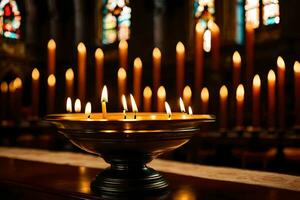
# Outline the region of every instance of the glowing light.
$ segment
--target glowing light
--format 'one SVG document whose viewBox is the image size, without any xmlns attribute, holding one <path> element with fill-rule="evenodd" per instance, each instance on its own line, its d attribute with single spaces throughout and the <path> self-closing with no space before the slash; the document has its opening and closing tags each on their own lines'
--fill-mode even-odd
<svg viewBox="0 0 300 200">
<path fill-rule="evenodd" d="M 241 64 L 241 57 L 238 51 L 235 51 L 232 57 L 233 63 L 239 64 L 240 62 Z"/>
<path fill-rule="evenodd" d="M 100 59 L 102 59 L 104 56 L 104 54 L 101 48 L 97 48 L 95 52 L 95 58 Z"/>
<path fill-rule="evenodd" d="M 12 93 L 16 90 L 15 86 L 14 85 L 14 81 L 11 81 L 9 84 L 9 92 Z"/>
<path fill-rule="evenodd" d="M 65 74 L 66 81 L 67 80 L 69 80 L 70 81 L 74 79 L 74 73 L 72 69 L 73 68 L 69 68 L 69 70 L 68 68 Z"/>
<path fill-rule="evenodd" d="M 54 75 L 52 73 L 50 76 L 49 74 L 47 81 L 48 85 L 52 87 L 55 86 L 56 82 L 56 79 Z"/>
<path fill-rule="evenodd" d="M 118 78 L 121 79 L 126 79 L 127 73 L 126 75 L 126 70 L 125 69 L 121 67 L 120 69 L 119 67 L 118 74 Z"/>
<path fill-rule="evenodd" d="M 197 23 L 195 28 L 196 32 L 200 33 L 204 32 L 204 29 L 200 22 Z"/>
<path fill-rule="evenodd" d="M 135 57 L 134 64 L 134 68 L 142 68 L 142 62 L 140 58 L 138 56 L 136 59 Z M 126 74 L 126 71 L 125 72 Z"/>
<path fill-rule="evenodd" d="M 204 87 L 201 92 L 201 98 L 202 102 L 208 102 L 209 98 L 209 92 L 207 88 L 205 87 Z"/>
<path fill-rule="evenodd" d="M 126 40 L 120 40 L 119 45 L 119 49 L 127 49 L 128 48 L 128 44 Z"/>
<path fill-rule="evenodd" d="M 228 94 L 228 90 L 226 86 L 224 84 L 220 89 L 219 94 L 221 98 L 227 98 Z"/>
<path fill-rule="evenodd" d="M 211 31 L 208 29 L 206 29 L 203 36 L 203 41 L 204 39 L 203 46 L 203 50 L 206 52 L 210 52 L 211 50 Z"/>
<path fill-rule="evenodd" d="M 276 76 L 274 71 L 272 70 L 271 69 L 268 73 L 268 81 L 275 81 L 276 80 Z"/>
<path fill-rule="evenodd" d="M 244 99 L 244 92 L 245 94 L 244 88 L 242 84 L 239 84 L 236 91 L 236 100 L 239 101 L 243 101 Z"/>
<path fill-rule="evenodd" d="M 170 119 L 172 114 L 171 109 L 168 103 L 165 101 L 165 109 L 169 119 Z"/>
<path fill-rule="evenodd" d="M 159 48 L 155 47 L 157 48 L 154 48 L 152 54 L 154 58 L 161 58 L 161 50 L 160 52 Z"/>
<path fill-rule="evenodd" d="M 7 82 L 2 82 L 0 88 L 1 88 L 1 92 L 4 93 L 6 93 L 8 90 L 8 86 Z"/>
<path fill-rule="evenodd" d="M 76 113 L 82 112 L 81 111 L 81 103 L 80 99 L 76 99 L 75 102 L 75 104 L 74 109 Z"/>
<path fill-rule="evenodd" d="M 189 106 L 188 109 L 188 113 L 189 115 L 193 115 L 193 112 L 191 106 Z"/>
<path fill-rule="evenodd" d="M 56 49 L 56 44 L 54 40 L 55 39 L 50 39 L 47 46 L 48 46 L 48 49 Z"/>
<path fill-rule="evenodd" d="M 145 88 L 143 92 L 143 96 L 146 98 L 151 98 L 152 96 L 152 91 L 150 87 L 148 86 L 146 87 Z"/>
<path fill-rule="evenodd" d="M 277 66 L 282 69 L 285 69 L 285 63 L 282 57 L 280 55 L 277 59 Z"/>
<path fill-rule="evenodd" d="M 72 101 L 70 97 L 67 98 L 66 107 L 66 111 L 70 113 L 72 112 Z"/>
<path fill-rule="evenodd" d="M 185 86 L 184 91 L 183 89 L 183 94 L 184 98 L 191 98 L 192 96 L 192 91 L 190 87 L 189 86 Z"/>
<path fill-rule="evenodd" d="M 88 101 L 85 107 L 85 115 L 87 115 L 89 117 L 92 111 L 91 103 L 89 102 Z"/>
<path fill-rule="evenodd" d="M 260 87 L 261 83 L 261 82 L 260 78 L 258 74 L 256 74 L 253 79 L 253 86 L 258 87 Z"/>
<path fill-rule="evenodd" d="M 184 53 L 185 49 L 185 48 L 182 42 L 178 42 L 176 46 L 176 52 L 180 53 Z"/>
<path fill-rule="evenodd" d="M 166 96 L 166 91 L 164 87 L 162 86 L 161 86 L 158 88 L 157 95 L 159 98 L 165 98 Z"/>
<path fill-rule="evenodd" d="M 102 91 L 101 98 L 101 102 L 108 102 L 108 94 L 106 85 L 104 85 Z"/>
<path fill-rule="evenodd" d="M 137 111 L 138 113 L 138 109 L 136 103 L 132 94 L 130 94 L 131 105 L 132 107 L 132 111 L 136 113 Z"/>
<path fill-rule="evenodd" d="M 86 48 L 84 44 L 85 43 L 80 42 L 77 47 L 78 52 L 86 52 Z"/>
<path fill-rule="evenodd" d="M 181 97 L 179 99 L 180 110 L 181 112 L 185 112 L 185 108 L 184 103 Z"/>
<path fill-rule="evenodd" d="M 293 69 L 294 69 L 294 72 L 300 73 L 300 63 L 297 61 L 295 61 Z"/>
<path fill-rule="evenodd" d="M 31 75 L 33 80 L 38 80 L 40 76 L 40 74 L 37 68 L 34 68 Z"/>
<path fill-rule="evenodd" d="M 18 89 L 22 87 L 22 81 L 18 76 L 14 81 L 13 83 L 16 90 L 17 89 Z"/>
</svg>

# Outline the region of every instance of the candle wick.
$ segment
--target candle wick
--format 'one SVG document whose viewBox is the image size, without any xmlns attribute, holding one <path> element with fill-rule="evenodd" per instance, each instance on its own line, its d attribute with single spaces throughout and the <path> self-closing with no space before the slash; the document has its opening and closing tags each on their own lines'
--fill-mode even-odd
<svg viewBox="0 0 300 200">
<path fill-rule="evenodd" d="M 136 112 L 134 112 L 134 119 L 136 119 Z"/>
<path fill-rule="evenodd" d="M 124 116 L 124 120 L 125 119 L 127 118 L 126 114 L 126 110 L 124 108 L 123 112 Z"/>
<path fill-rule="evenodd" d="M 88 115 L 89 120 L 90 119 L 90 115 Z"/>
<path fill-rule="evenodd" d="M 169 114 L 168 117 L 168 119 L 171 119 L 171 114 Z"/>
</svg>

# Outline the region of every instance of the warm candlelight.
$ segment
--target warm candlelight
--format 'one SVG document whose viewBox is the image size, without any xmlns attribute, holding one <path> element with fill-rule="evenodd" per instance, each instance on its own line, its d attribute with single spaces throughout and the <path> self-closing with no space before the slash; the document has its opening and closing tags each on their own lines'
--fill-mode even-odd
<svg viewBox="0 0 300 200">
<path fill-rule="evenodd" d="M 106 105 L 107 101 L 108 103 L 108 94 L 106 85 L 105 84 L 102 90 L 101 99 L 102 111 L 103 119 L 107 118 L 106 117 L 107 112 Z"/>
<path fill-rule="evenodd" d="M 245 94 L 244 88 L 242 84 L 239 84 L 236 90 L 236 126 L 239 128 L 243 127 L 244 113 L 244 92 Z"/>
<path fill-rule="evenodd" d="M 192 91 L 190 87 L 189 86 L 185 86 L 184 90 L 183 91 L 183 99 L 184 103 L 186 106 L 190 106 L 191 104 L 192 95 Z"/>
<path fill-rule="evenodd" d="M 16 115 L 17 121 L 20 117 L 20 113 L 22 105 L 22 95 L 23 85 L 22 81 L 18 76 L 14 81 L 13 83 L 15 88 L 15 97 L 16 101 L 14 106 L 16 107 Z"/>
<path fill-rule="evenodd" d="M 270 129 L 274 129 L 275 127 L 275 108 L 276 102 L 275 104 L 276 98 L 275 90 L 276 80 L 276 76 L 273 70 L 270 70 L 268 74 L 268 109 L 268 128 Z"/>
<path fill-rule="evenodd" d="M 235 51 L 232 57 L 233 65 L 233 80 L 232 85 L 233 83 L 233 89 L 235 90 L 240 82 L 241 80 L 241 57 L 238 51 Z"/>
<path fill-rule="evenodd" d="M 66 96 L 71 97 L 73 97 L 74 79 L 74 73 L 72 69 L 73 68 L 68 68 L 70 69 L 67 69 L 65 74 L 66 90 Z"/>
<path fill-rule="evenodd" d="M 55 93 L 56 77 L 52 74 L 50 75 L 49 75 L 47 80 L 48 86 L 48 90 L 47 95 L 48 93 L 47 102 L 47 109 L 48 113 L 52 113 L 54 112 L 55 100 Z"/>
<path fill-rule="evenodd" d="M 144 112 L 150 112 L 151 110 L 151 106 L 152 92 L 151 88 L 149 86 L 145 87 L 145 88 L 143 92 L 143 108 Z"/>
<path fill-rule="evenodd" d="M 132 107 L 132 111 L 134 114 L 134 119 L 136 119 L 136 115 L 138 111 L 138 107 L 137 106 L 134 98 L 132 94 L 130 94 L 130 98 Z"/>
<path fill-rule="evenodd" d="M 188 113 L 189 115 L 193 115 L 193 112 L 191 106 L 189 106 L 188 109 Z"/>
<path fill-rule="evenodd" d="M 220 101 L 220 129 L 222 129 L 224 130 L 228 128 L 227 126 L 228 120 L 227 108 L 228 100 L 228 90 L 226 86 L 224 84 L 220 89 L 219 93 Z"/>
<path fill-rule="evenodd" d="M 212 68 L 214 71 L 218 71 L 220 68 L 220 29 L 216 23 L 211 20 L 208 22 L 208 26 L 211 31 L 211 45 L 212 63 Z"/>
<path fill-rule="evenodd" d="M 127 65 L 128 49 L 128 44 L 126 40 L 121 40 L 119 43 L 119 61 L 120 67 L 121 67 L 127 70 Z"/>
<path fill-rule="evenodd" d="M 87 118 L 91 118 L 90 117 L 92 110 L 91 103 L 89 102 L 87 102 L 85 108 L 85 116 L 86 114 Z"/>
<path fill-rule="evenodd" d="M 201 103 L 202 113 L 208 113 L 209 96 L 209 92 L 207 88 L 205 86 L 201 91 Z"/>
<path fill-rule="evenodd" d="M 122 103 L 123 107 L 124 119 L 126 119 L 126 113 L 128 110 L 127 103 L 125 95 L 122 95 Z"/>
<path fill-rule="evenodd" d="M 142 62 L 140 58 L 138 56 L 134 61 L 134 73 L 133 92 L 138 108 L 140 105 L 141 91 L 142 75 Z"/>
<path fill-rule="evenodd" d="M 203 39 L 204 29 L 199 21 L 196 25 L 195 30 L 195 50 L 194 54 L 195 58 L 194 57 L 195 63 L 195 67 L 194 78 L 195 76 L 194 84 L 194 88 L 196 92 L 196 96 L 198 96 L 201 90 L 203 82 Z"/>
<path fill-rule="evenodd" d="M 55 39 L 50 39 L 48 43 L 48 47 L 47 45 L 48 51 L 48 68 L 47 72 L 48 76 L 51 74 L 55 74 L 55 70 L 56 54 L 56 44 L 54 40 Z"/>
<path fill-rule="evenodd" d="M 180 96 L 179 101 L 180 110 L 183 114 L 184 113 L 186 112 L 184 103 L 181 97 Z"/>
<path fill-rule="evenodd" d="M 294 81 L 295 101 L 295 111 L 296 115 L 295 120 L 295 126 L 300 127 L 300 64 L 297 60 L 294 64 Z"/>
<path fill-rule="evenodd" d="M 40 88 L 40 74 L 37 68 L 34 68 L 31 74 L 32 78 L 31 92 L 32 110 L 32 115 L 36 117 L 38 116 L 39 112 L 39 106 Z"/>
<path fill-rule="evenodd" d="M 253 127 L 257 127 L 256 128 L 260 126 L 260 97 L 261 85 L 261 81 L 259 75 L 256 74 L 253 79 L 252 90 L 252 122 Z"/>
<path fill-rule="evenodd" d="M 9 104 L 10 102 L 9 106 L 10 110 L 9 113 L 11 117 L 17 116 L 16 115 L 16 109 L 15 105 L 16 101 L 16 93 L 15 95 L 16 90 L 14 82 L 14 80 L 10 82 L 8 86 L 9 96 Z"/>
<path fill-rule="evenodd" d="M 153 61 L 153 90 L 156 91 L 157 91 L 158 87 L 160 84 L 161 65 L 161 53 L 159 49 L 160 48 L 154 48 L 152 53 Z"/>
<path fill-rule="evenodd" d="M 70 97 L 67 98 L 66 107 L 66 111 L 70 113 L 72 113 L 72 101 Z"/>
<path fill-rule="evenodd" d="M 279 127 L 280 129 L 284 129 L 285 127 L 285 64 L 283 58 L 279 56 L 277 60 L 277 66 L 278 88 L 278 105 L 279 103 L 278 109 L 279 123 Z"/>
<path fill-rule="evenodd" d="M 74 111 L 77 113 L 81 112 L 81 103 L 80 99 L 77 99 L 75 100 Z"/>
<path fill-rule="evenodd" d="M 165 104 L 165 109 L 168 116 L 168 119 L 171 119 L 172 114 L 171 109 L 168 103 L 166 101 L 164 102 Z"/>
<path fill-rule="evenodd" d="M 184 86 L 185 74 L 185 48 L 182 42 L 178 42 L 176 46 L 176 83 L 177 95 L 180 96 Z"/>
<path fill-rule="evenodd" d="M 103 77 L 104 73 L 103 69 L 104 61 L 104 54 L 101 48 L 97 48 L 95 52 L 95 94 L 98 96 L 100 96 L 100 92 L 102 87 L 103 87 Z"/>
<path fill-rule="evenodd" d="M 252 23 L 246 23 L 246 29 L 245 34 L 246 40 L 245 38 L 245 43 L 246 49 L 245 47 L 246 53 L 245 51 L 246 57 L 246 78 L 247 88 L 250 88 L 251 80 L 253 76 L 254 60 L 254 28 Z"/>
<path fill-rule="evenodd" d="M 85 45 L 81 42 L 80 42 L 77 47 L 78 55 L 78 91 L 78 97 L 84 102 L 85 102 L 86 88 L 86 53 L 86 49 Z"/>
<path fill-rule="evenodd" d="M 7 98 L 8 90 L 8 86 L 7 82 L 1 82 L 0 88 L 1 90 L 1 101 L 0 99 L 1 103 L 0 115 L 0 119 L 5 119 L 6 117 L 7 107 L 7 103 L 8 99 Z"/>
<path fill-rule="evenodd" d="M 126 80 L 127 74 L 125 69 L 121 67 L 120 69 L 119 67 L 118 74 L 118 96 L 121 101 L 121 97 L 123 93 L 124 95 L 126 92 L 126 85 L 127 81 Z M 121 108 L 121 103 L 123 102 L 119 101 L 119 104 Z"/>
<path fill-rule="evenodd" d="M 160 86 L 157 91 L 157 111 L 159 112 L 163 112 L 164 108 L 164 103 L 166 99 L 166 92 L 164 87 L 162 86 Z"/>
</svg>

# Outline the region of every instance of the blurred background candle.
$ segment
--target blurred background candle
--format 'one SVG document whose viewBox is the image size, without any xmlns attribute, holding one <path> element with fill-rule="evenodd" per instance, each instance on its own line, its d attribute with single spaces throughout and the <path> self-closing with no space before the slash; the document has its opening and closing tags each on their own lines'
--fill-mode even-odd
<svg viewBox="0 0 300 200">
<path fill-rule="evenodd" d="M 164 86 L 160 86 L 157 91 L 157 111 L 159 112 L 163 112 L 164 110 L 164 103 L 166 99 L 166 92 Z"/>
<path fill-rule="evenodd" d="M 50 39 L 47 46 L 48 50 L 48 66 L 47 75 L 54 74 L 55 74 L 55 70 L 56 54 L 56 44 L 54 40 L 55 39 Z"/>
<path fill-rule="evenodd" d="M 275 128 L 275 105 L 276 97 L 275 92 L 276 76 L 273 70 L 270 70 L 268 74 L 268 109 L 268 126 L 269 130 L 274 130 Z"/>
<path fill-rule="evenodd" d="M 15 91 L 16 91 L 14 81 L 13 79 L 9 84 L 9 114 L 10 118 L 13 118 L 14 119 L 16 115 L 16 109 L 15 102 L 16 104 Z"/>
<path fill-rule="evenodd" d="M 244 115 L 244 95 L 245 93 L 244 88 L 242 84 L 239 84 L 236 90 L 236 126 L 239 128 L 243 127 Z"/>
<path fill-rule="evenodd" d="M 241 57 L 238 51 L 235 51 L 232 57 L 233 65 L 233 90 L 237 90 L 236 89 L 241 80 L 240 75 L 241 77 Z"/>
<path fill-rule="evenodd" d="M 152 98 L 152 92 L 150 87 L 148 86 L 146 87 L 145 88 L 143 92 L 143 111 L 146 112 L 150 112 L 151 110 L 151 106 L 152 106 L 151 102 Z"/>
<path fill-rule="evenodd" d="M 119 67 L 118 74 L 118 102 L 120 108 L 122 107 L 121 96 L 124 94 L 126 94 L 126 80 L 127 74 L 125 69 L 121 67 L 120 69 Z"/>
<path fill-rule="evenodd" d="M 80 99 L 77 99 L 75 100 L 74 111 L 77 113 L 81 112 L 81 103 Z"/>
<path fill-rule="evenodd" d="M 220 30 L 217 24 L 211 20 L 208 22 L 208 26 L 211 31 L 211 47 L 212 63 L 212 67 L 213 71 L 218 71 L 220 68 Z"/>
<path fill-rule="evenodd" d="M 177 96 L 180 96 L 184 86 L 185 72 L 185 48 L 182 42 L 178 42 L 176 46 L 176 84 Z"/>
<path fill-rule="evenodd" d="M 56 79 L 54 75 L 52 73 L 50 76 L 49 74 L 47 81 L 48 85 L 47 96 L 47 113 L 49 114 L 54 112 L 55 102 L 55 93 Z"/>
<path fill-rule="evenodd" d="M 187 85 L 187 87 L 186 85 L 183 91 L 183 100 L 186 107 L 191 106 L 192 92 L 191 88 Z"/>
<path fill-rule="evenodd" d="M 261 85 L 261 81 L 259 75 L 255 75 L 253 79 L 252 90 L 252 123 L 253 127 L 257 127 L 256 128 L 260 126 L 260 97 Z"/>
<path fill-rule="evenodd" d="M 194 54 L 195 58 L 195 70 L 194 75 L 195 79 L 194 84 L 194 89 L 196 97 L 198 97 L 203 83 L 203 37 L 204 29 L 199 22 L 196 24 L 195 31 L 195 50 Z"/>
<path fill-rule="evenodd" d="M 251 82 L 251 80 L 253 76 L 253 71 L 254 53 L 254 29 L 252 23 L 248 23 L 250 22 L 246 23 L 246 32 L 245 30 L 246 38 L 245 44 L 246 56 L 246 78 L 247 88 L 250 88 Z"/>
<path fill-rule="evenodd" d="M 294 64 L 294 79 L 295 87 L 294 85 L 295 97 L 295 115 L 296 113 L 295 120 L 295 126 L 300 127 L 300 64 L 297 60 Z"/>
<path fill-rule="evenodd" d="M 128 53 L 128 44 L 126 40 L 121 40 L 119 43 L 119 61 L 120 67 L 124 68 L 126 71 L 128 67 L 127 68 L 128 63 L 127 65 Z"/>
<path fill-rule="evenodd" d="M 137 106 L 140 107 L 141 92 L 142 74 L 142 62 L 140 58 L 138 56 L 134 61 L 134 74 L 133 89 L 133 93 Z"/>
<path fill-rule="evenodd" d="M 23 85 L 22 80 L 18 77 L 14 80 L 15 94 L 15 106 L 14 104 L 16 111 L 15 109 L 16 119 L 19 120 L 21 116 L 22 102 Z"/>
<path fill-rule="evenodd" d="M 279 127 L 280 129 L 284 129 L 285 127 L 285 64 L 283 59 L 279 56 L 277 60 L 277 66 L 278 90 L 278 111 L 279 123 Z"/>
<path fill-rule="evenodd" d="M 205 86 L 201 91 L 201 113 L 206 114 L 208 113 L 209 99 L 209 92 L 207 88 Z"/>
<path fill-rule="evenodd" d="M 227 109 L 228 99 L 228 90 L 226 86 L 224 84 L 220 89 L 219 93 L 220 103 L 220 118 L 219 116 L 220 124 L 220 129 L 225 130 L 229 127 L 227 127 L 228 119 Z"/>
<path fill-rule="evenodd" d="M 101 90 L 103 86 L 103 77 L 104 73 L 103 69 L 104 61 L 104 54 L 101 48 L 97 48 L 95 52 L 95 94 L 97 95 L 95 95 L 97 99 L 99 98 L 101 94 Z"/>
<path fill-rule="evenodd" d="M 158 87 L 160 84 L 161 65 L 161 50 L 160 52 L 159 48 L 154 48 L 153 51 L 152 55 L 153 63 L 153 91 L 157 91 Z"/>
<path fill-rule="evenodd" d="M 40 74 L 37 68 L 34 68 L 31 75 L 32 76 L 31 91 L 32 115 L 34 117 L 38 117 L 39 115 L 39 106 L 40 88 Z"/>
<path fill-rule="evenodd" d="M 1 94 L 0 115 L 0 119 L 6 119 L 7 108 L 8 98 L 7 100 L 8 96 L 8 86 L 7 82 L 3 81 L 5 82 L 1 82 L 0 88 Z"/>
<path fill-rule="evenodd" d="M 74 84 L 74 73 L 72 69 L 73 68 L 69 68 L 69 70 L 68 68 L 65 74 L 65 78 L 66 90 L 66 97 L 70 97 L 73 98 Z"/>
<path fill-rule="evenodd" d="M 77 88 L 78 86 L 78 96 L 84 104 L 85 100 L 86 94 L 86 61 L 87 63 L 86 56 L 86 49 L 85 45 L 81 42 L 82 43 L 79 43 L 77 48 L 78 54 L 78 72 L 77 70 L 78 78 L 78 83 Z"/>
</svg>

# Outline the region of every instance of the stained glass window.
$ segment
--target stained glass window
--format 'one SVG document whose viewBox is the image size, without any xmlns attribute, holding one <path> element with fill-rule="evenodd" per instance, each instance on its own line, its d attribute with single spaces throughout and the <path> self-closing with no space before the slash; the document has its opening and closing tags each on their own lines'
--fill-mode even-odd
<svg viewBox="0 0 300 200">
<path fill-rule="evenodd" d="M 196 19 L 198 19 L 203 27 L 206 27 L 209 20 L 213 20 L 213 16 L 215 12 L 215 9 L 214 0 L 195 0 L 194 3 L 194 15 Z"/>
<path fill-rule="evenodd" d="M 278 24 L 280 20 L 279 13 L 279 0 L 263 0 L 263 24 L 266 25 Z"/>
<path fill-rule="evenodd" d="M 130 35 L 131 15 L 131 9 L 129 6 L 129 1 L 123 0 L 104 0 L 104 5 L 102 10 L 103 16 L 102 42 L 104 44 L 110 44 L 120 40 L 125 40 L 129 39 Z"/>
<path fill-rule="evenodd" d="M 253 27 L 256 28 L 259 26 L 259 0 L 246 0 L 245 5 L 245 9 L 246 23 L 252 23 Z"/>
<path fill-rule="evenodd" d="M 17 3 L 13 0 L 2 0 L 0 3 L 0 34 L 5 37 L 7 38 L 16 39 L 20 38 L 20 31 L 21 19 L 21 15 L 18 8 Z"/>
</svg>

